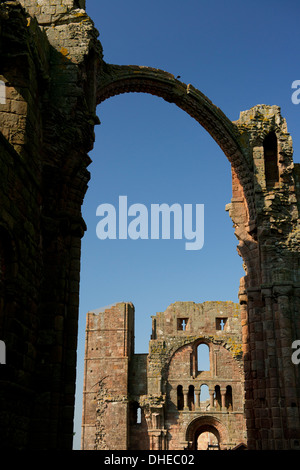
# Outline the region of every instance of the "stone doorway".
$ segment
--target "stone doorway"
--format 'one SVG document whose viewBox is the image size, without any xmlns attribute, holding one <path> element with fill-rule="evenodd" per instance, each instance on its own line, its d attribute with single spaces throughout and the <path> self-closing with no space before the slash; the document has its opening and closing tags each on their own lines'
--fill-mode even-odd
<svg viewBox="0 0 300 470">
<path fill-rule="evenodd" d="M 226 450 L 226 444 L 224 444 L 228 442 L 228 432 L 226 426 L 218 419 L 212 416 L 201 416 L 196 418 L 190 422 L 187 428 L 186 435 L 186 440 L 187 440 L 189 449 L 194 450 Z"/>
</svg>

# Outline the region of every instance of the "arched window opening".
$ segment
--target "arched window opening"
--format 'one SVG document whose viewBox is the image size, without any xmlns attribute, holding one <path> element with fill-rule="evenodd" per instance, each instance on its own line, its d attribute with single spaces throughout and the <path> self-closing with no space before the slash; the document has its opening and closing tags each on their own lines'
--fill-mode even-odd
<svg viewBox="0 0 300 470">
<path fill-rule="evenodd" d="M 202 384 L 200 390 L 200 406 L 203 411 L 208 410 L 210 406 L 210 398 L 209 389 L 207 385 L 206 384 Z"/>
<path fill-rule="evenodd" d="M 228 410 L 232 410 L 233 409 L 232 392 L 232 387 L 228 385 L 226 388 L 225 403 L 225 405 Z"/>
<path fill-rule="evenodd" d="M 183 389 L 182 385 L 178 385 L 177 388 L 177 409 L 179 410 L 183 410 L 184 406 L 184 402 Z"/>
<path fill-rule="evenodd" d="M 215 387 L 215 392 L 214 396 L 215 400 L 215 407 L 216 409 L 220 409 L 221 407 L 221 396 L 220 387 L 221 386 L 217 385 Z"/>
<path fill-rule="evenodd" d="M 193 411 L 195 408 L 195 399 L 194 386 L 192 385 L 189 386 L 188 395 L 188 407 L 190 411 Z"/>
<path fill-rule="evenodd" d="M 197 370 L 198 372 L 209 371 L 210 369 L 210 365 L 209 348 L 206 344 L 202 343 L 198 345 L 197 350 Z"/>
<path fill-rule="evenodd" d="M 132 402 L 130 405 L 130 424 L 133 425 L 137 424 L 141 424 L 142 420 L 142 410 L 138 403 L 136 402 Z"/>
<path fill-rule="evenodd" d="M 141 424 L 142 418 L 142 412 L 141 407 L 139 407 L 137 408 L 136 417 L 136 424 Z"/>
<path fill-rule="evenodd" d="M 266 184 L 267 188 L 271 188 L 275 186 L 279 181 L 278 158 L 277 138 L 275 132 L 270 132 L 265 138 L 263 143 L 264 151 L 265 174 Z"/>
</svg>

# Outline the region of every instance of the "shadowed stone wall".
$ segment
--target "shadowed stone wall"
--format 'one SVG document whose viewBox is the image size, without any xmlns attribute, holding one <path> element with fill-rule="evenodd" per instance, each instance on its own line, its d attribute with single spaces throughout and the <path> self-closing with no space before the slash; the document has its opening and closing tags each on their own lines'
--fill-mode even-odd
<svg viewBox="0 0 300 470">
<path fill-rule="evenodd" d="M 296 448 L 299 443 L 299 370 L 291 361 L 292 341 L 300 338 L 299 313 L 299 165 L 294 165 L 292 155 L 292 141 L 278 107 L 259 105 L 242 113 L 238 121 L 232 122 L 206 97 L 191 85 L 185 85 L 166 72 L 141 66 L 111 65 L 103 61 L 102 48 L 92 21 L 86 14 L 84 1 L 42 0 L 36 3 L 24 0 L 0 2 L 0 81 L 5 83 L 5 101 L 0 100 L 0 161 L 2 178 L 0 184 L 1 209 L 0 230 L 0 312 L 1 340 L 6 342 L 7 364 L 1 370 L 0 422 L 3 447 L 39 449 L 71 448 L 73 427 L 81 238 L 86 228 L 81 215 L 81 208 L 90 176 L 87 169 L 90 163 L 88 153 L 93 147 L 95 125 L 99 124 L 95 109 L 99 103 L 119 93 L 138 92 L 151 93 L 176 104 L 196 119 L 214 138 L 230 161 L 232 169 L 232 200 L 227 209 L 232 219 L 246 273 L 240 284 L 241 321 L 245 380 L 245 406 L 249 448 Z"/>
<path fill-rule="evenodd" d="M 6 343 L 7 365 L 1 369 L 1 445 L 5 448 L 56 449 L 72 447 L 76 362 L 79 280 L 80 264 L 80 240 L 86 228 L 81 216 L 81 206 L 89 178 L 86 168 L 90 162 L 88 154 L 94 140 L 95 108 L 95 93 L 91 92 L 93 70 L 101 59 L 101 46 L 96 40 L 97 35 L 91 22 L 82 10 L 71 10 L 56 18 L 53 7 L 46 11 L 47 2 L 39 2 L 37 19 L 28 15 L 19 2 L 0 3 L 0 78 L 5 84 L 5 104 L 0 104 L 1 148 L 1 218 L 0 222 L 1 268 L 1 339 Z M 67 2 L 54 2 L 56 13 Z M 46 26 L 45 15 L 50 15 L 50 9 L 53 14 Z M 38 25 L 41 15 L 43 26 Z"/>
</svg>

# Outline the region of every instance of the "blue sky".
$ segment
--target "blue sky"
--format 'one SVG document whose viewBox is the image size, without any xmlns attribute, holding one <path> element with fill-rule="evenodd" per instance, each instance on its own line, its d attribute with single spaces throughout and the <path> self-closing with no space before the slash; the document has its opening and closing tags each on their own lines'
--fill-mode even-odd
<svg viewBox="0 0 300 470">
<path fill-rule="evenodd" d="M 114 97 L 99 105 L 97 111 L 101 124 L 96 129 L 96 139 L 94 148 L 90 155 L 93 162 L 90 166 L 91 177 L 82 212 L 88 227 L 82 246 L 75 433 L 74 448 L 80 448 L 83 366 L 86 312 L 120 301 L 131 301 L 136 306 L 136 320 L 135 342 L 137 353 L 147 352 L 151 331 L 151 315 L 164 310 L 174 301 L 238 300 L 239 279 L 243 276 L 242 261 L 236 250 L 237 243 L 231 221 L 224 207 L 231 199 L 231 175 L 229 162 L 209 134 L 193 119 L 174 105 L 154 96 L 134 93 Z M 299 4 L 297 0 L 266 0 L 246 2 L 237 1 L 165 0 L 146 2 L 142 0 L 87 0 L 87 12 L 95 22 L 104 51 L 104 59 L 107 63 L 123 65 L 143 65 L 161 69 L 180 76 L 183 83 L 190 83 L 211 99 L 232 120 L 238 119 L 240 111 L 246 110 L 257 104 L 279 105 L 293 139 L 295 162 L 299 163 L 300 138 L 299 134 L 300 106 L 292 103 L 292 82 L 300 78 L 297 46 L 299 42 Z M 153 203 L 205 204 L 204 245 L 200 251 L 185 251 L 185 240 L 99 240 L 96 235 L 96 226 L 100 219 L 95 215 L 98 204 L 109 203 L 118 208 L 118 199 L 122 194 L 128 196 L 128 204 L 140 203 L 149 208 Z"/>
</svg>

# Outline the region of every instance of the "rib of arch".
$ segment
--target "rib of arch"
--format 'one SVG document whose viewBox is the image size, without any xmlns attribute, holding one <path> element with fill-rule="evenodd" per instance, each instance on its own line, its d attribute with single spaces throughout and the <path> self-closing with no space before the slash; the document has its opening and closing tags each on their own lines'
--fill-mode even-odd
<svg viewBox="0 0 300 470">
<path fill-rule="evenodd" d="M 252 170 L 247 159 L 245 148 L 241 145 L 239 132 L 236 125 L 216 106 L 202 93 L 191 85 L 187 85 L 177 79 L 170 73 L 154 68 L 138 66 L 122 66 L 105 64 L 97 81 L 97 105 L 111 97 L 119 94 L 135 92 L 148 93 L 161 97 L 168 102 L 173 103 L 193 117 L 213 138 L 227 157 L 239 180 L 243 189 L 246 203 L 248 207 L 249 217 L 251 221 L 255 220 L 253 192 L 253 185 Z"/>
</svg>

